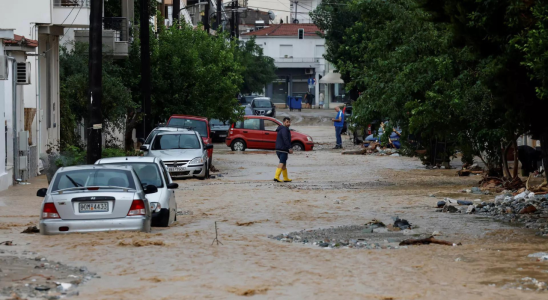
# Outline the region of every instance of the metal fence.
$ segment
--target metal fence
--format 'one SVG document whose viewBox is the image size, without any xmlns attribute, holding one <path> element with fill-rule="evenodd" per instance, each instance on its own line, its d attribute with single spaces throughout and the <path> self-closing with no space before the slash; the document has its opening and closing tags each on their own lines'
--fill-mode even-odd
<svg viewBox="0 0 548 300">
<path fill-rule="evenodd" d="M 115 30 L 116 32 L 116 41 L 128 41 L 128 25 L 127 18 L 121 17 L 108 17 L 104 18 L 103 19 L 103 25 L 105 30 Z"/>
<path fill-rule="evenodd" d="M 78 6 L 89 7 L 90 5 L 90 1 L 92 0 L 54 0 L 53 2 L 53 6 L 56 7 L 80 7 Z"/>
</svg>

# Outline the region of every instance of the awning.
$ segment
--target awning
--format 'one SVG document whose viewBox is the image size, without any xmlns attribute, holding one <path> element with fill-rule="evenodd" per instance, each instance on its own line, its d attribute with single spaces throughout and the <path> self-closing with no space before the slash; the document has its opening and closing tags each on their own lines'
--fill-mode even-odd
<svg viewBox="0 0 548 300">
<path fill-rule="evenodd" d="M 323 78 L 319 80 L 319 83 L 330 84 L 336 84 L 336 83 L 340 84 L 344 84 L 344 82 L 341 78 L 341 77 L 340 73 L 335 73 L 331 72 L 326 75 L 327 76 L 321 77 Z"/>
</svg>

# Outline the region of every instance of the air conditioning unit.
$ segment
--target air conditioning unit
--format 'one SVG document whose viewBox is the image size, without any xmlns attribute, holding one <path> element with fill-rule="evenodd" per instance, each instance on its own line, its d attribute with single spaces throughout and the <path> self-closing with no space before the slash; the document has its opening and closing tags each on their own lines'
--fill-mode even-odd
<svg viewBox="0 0 548 300">
<path fill-rule="evenodd" d="M 31 83 L 30 80 L 31 77 L 30 70 L 31 67 L 30 62 L 23 62 L 21 63 L 17 63 L 17 84 L 20 85 L 27 85 Z"/>
<path fill-rule="evenodd" d="M 7 56 L 3 55 L 0 55 L 0 80 L 8 80 L 8 73 L 9 75 L 8 68 L 8 61 Z"/>
<path fill-rule="evenodd" d="M 305 74 L 310 75 L 314 74 L 314 69 L 312 68 L 308 68 L 306 69 L 305 70 Z"/>
</svg>

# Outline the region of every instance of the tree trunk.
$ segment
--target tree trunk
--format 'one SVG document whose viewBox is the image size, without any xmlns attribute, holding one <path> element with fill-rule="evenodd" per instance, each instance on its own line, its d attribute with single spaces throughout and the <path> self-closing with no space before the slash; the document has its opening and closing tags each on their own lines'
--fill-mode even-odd
<svg viewBox="0 0 548 300">
<path fill-rule="evenodd" d="M 124 136 L 124 140 L 125 150 L 126 152 L 135 151 L 135 147 L 133 137 L 133 130 L 135 129 L 137 122 L 137 118 L 136 113 L 132 112 L 133 113 L 128 113 L 126 121 L 126 126 Z"/>
<path fill-rule="evenodd" d="M 514 139 L 513 144 L 512 143 L 514 150 L 514 158 L 513 175 L 512 179 L 518 177 L 519 175 L 518 171 L 519 173 L 518 167 L 519 169 L 518 151 L 517 139 Z"/>
<path fill-rule="evenodd" d="M 542 157 L 543 167 L 544 171 L 545 181 L 548 182 L 548 174 L 547 170 L 548 166 L 548 132 L 544 132 L 540 137 L 541 147 Z"/>
<path fill-rule="evenodd" d="M 511 179 L 511 175 L 509 171 L 507 156 L 509 148 L 509 145 L 505 146 L 503 146 L 502 151 L 502 157 L 503 167 L 502 165 L 503 171 L 503 176 L 507 178 L 507 179 Z"/>
</svg>

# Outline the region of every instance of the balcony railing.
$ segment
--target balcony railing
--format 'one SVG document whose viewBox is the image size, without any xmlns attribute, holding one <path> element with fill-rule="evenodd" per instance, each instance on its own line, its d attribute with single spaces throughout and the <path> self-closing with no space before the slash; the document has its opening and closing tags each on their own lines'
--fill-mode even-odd
<svg viewBox="0 0 548 300">
<path fill-rule="evenodd" d="M 107 18 L 103 18 L 103 25 L 105 30 L 112 30 L 116 31 L 116 41 L 128 41 L 128 25 L 127 18 L 121 17 L 109 17 Z"/>
<path fill-rule="evenodd" d="M 320 60 L 323 58 L 319 58 L 299 57 L 294 57 L 288 56 L 290 57 L 283 57 L 275 58 L 275 62 L 284 63 L 320 63 Z"/>
<path fill-rule="evenodd" d="M 54 0 L 53 2 L 53 6 L 56 7 L 81 7 L 79 6 L 86 7 L 90 7 L 90 1 L 92 0 Z"/>
</svg>

